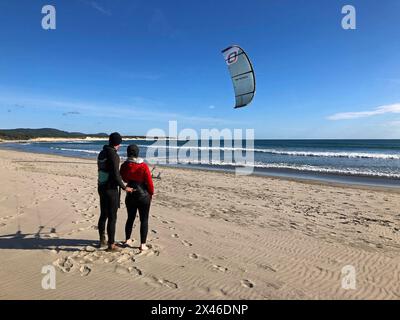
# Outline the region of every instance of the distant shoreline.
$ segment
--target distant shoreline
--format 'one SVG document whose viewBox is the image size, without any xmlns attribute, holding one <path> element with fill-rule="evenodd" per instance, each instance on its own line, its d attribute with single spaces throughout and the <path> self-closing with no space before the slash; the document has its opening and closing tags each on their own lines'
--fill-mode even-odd
<svg viewBox="0 0 400 320">
<path fill-rule="evenodd" d="M 8 142 L 12 143 L 41 142 L 51 142 L 96 141 L 108 141 L 109 133 L 94 133 L 70 132 L 52 128 L 38 128 L 34 129 L 30 128 L 16 128 L 14 129 L 0 129 L 0 143 Z M 145 135 L 126 135 L 123 139 L 130 140 L 143 140 L 152 139 L 156 140 L 161 139 L 176 139 L 174 138 L 159 136 L 148 137 Z"/>
<path fill-rule="evenodd" d="M 93 141 L 108 141 L 108 137 L 97 137 L 75 138 L 67 138 L 47 137 L 37 137 L 39 138 L 23 139 L 0 139 L 0 143 L 17 143 L 40 142 L 72 142 Z M 126 136 L 128 137 L 123 137 L 124 140 L 179 140 L 175 138 L 165 137 L 148 137 L 150 138 L 142 137 L 134 137 Z"/>
</svg>

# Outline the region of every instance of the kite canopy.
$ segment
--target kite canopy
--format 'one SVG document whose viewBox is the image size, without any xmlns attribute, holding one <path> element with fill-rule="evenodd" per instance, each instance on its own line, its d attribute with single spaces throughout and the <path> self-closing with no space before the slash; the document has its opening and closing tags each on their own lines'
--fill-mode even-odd
<svg viewBox="0 0 400 320">
<path fill-rule="evenodd" d="M 255 94 L 255 76 L 253 67 L 247 55 L 241 47 L 235 45 L 227 48 L 222 51 L 225 60 L 228 66 L 229 71 L 231 76 L 234 88 L 236 101 L 235 108 L 243 107 L 247 105 L 252 101 Z"/>
</svg>

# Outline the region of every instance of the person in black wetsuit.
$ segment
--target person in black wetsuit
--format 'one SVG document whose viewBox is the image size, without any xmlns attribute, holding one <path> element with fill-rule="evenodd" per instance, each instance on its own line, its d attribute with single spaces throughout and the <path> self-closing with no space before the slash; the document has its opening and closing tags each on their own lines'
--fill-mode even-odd
<svg viewBox="0 0 400 320">
<path fill-rule="evenodd" d="M 128 192 L 132 192 L 133 189 L 125 185 L 120 175 L 119 169 L 120 159 L 117 153 L 118 150 L 122 141 L 122 136 L 116 132 L 109 135 L 109 144 L 104 146 L 98 157 L 98 191 L 100 198 L 100 216 L 98 224 L 98 228 L 100 239 L 100 247 L 108 246 L 108 251 L 118 251 L 119 249 L 115 243 L 115 232 L 117 217 L 117 213 L 120 202 L 120 188 Z M 105 232 L 106 221 L 107 223 L 107 228 L 108 242 L 106 241 Z"/>
</svg>

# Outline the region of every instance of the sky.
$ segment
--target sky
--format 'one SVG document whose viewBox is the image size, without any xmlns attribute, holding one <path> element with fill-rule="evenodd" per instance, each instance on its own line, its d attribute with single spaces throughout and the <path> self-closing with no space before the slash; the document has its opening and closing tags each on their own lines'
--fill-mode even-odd
<svg viewBox="0 0 400 320">
<path fill-rule="evenodd" d="M 46 127 L 90 133 L 119 131 L 123 134 L 144 135 L 151 129 L 158 128 L 165 130 L 167 135 L 168 121 L 177 120 L 179 131 L 185 128 L 202 129 L 254 129 L 256 138 L 275 139 L 400 139 L 400 1 L 396 0 L 239 0 L 184 0 L 137 1 L 133 0 L 0 0 L 0 128 L 37 128 Z M 257 90 L 253 102 L 247 107 L 235 110 L 233 86 L 220 50 L 237 43 L 248 53 L 256 72 Z M 56 30 L 42 29 L 42 7 L 48 4 L 56 7 Z M 356 10 L 356 30 L 342 29 L 342 7 L 351 4 Z"/>
</svg>

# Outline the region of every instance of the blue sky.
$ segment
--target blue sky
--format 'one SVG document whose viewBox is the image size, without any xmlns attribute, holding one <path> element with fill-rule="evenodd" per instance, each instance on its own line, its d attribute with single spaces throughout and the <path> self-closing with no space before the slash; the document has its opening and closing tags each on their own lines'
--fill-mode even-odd
<svg viewBox="0 0 400 320">
<path fill-rule="evenodd" d="M 254 128 L 256 138 L 400 138 L 400 0 L 354 0 L 340 1 L 332 0 L 205 0 L 199 1 L 71 0 L 67 1 L 1 0 L 0 8 L 0 128 L 31 127 L 53 127 L 70 131 L 80 131 L 89 133 L 119 131 L 124 134 L 144 134 L 151 128 L 167 129 L 169 120 L 178 120 L 178 129 L 189 128 Z M 239 44 L 248 52 L 256 71 L 257 93 L 250 107 L 235 110 L 232 84 L 220 50 L 232 44 Z M 342 6 L 352 4 L 357 10 L 357 30 L 345 30 L 341 28 Z M 47 4 L 55 5 L 57 12 L 57 30 L 43 30 L 41 8 Z"/>
</svg>

